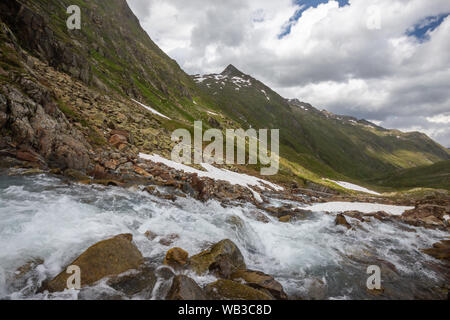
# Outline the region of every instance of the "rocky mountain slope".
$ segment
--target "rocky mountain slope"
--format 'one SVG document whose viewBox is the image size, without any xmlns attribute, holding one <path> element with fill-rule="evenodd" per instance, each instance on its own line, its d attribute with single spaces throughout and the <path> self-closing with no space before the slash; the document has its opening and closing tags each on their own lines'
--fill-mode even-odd
<svg viewBox="0 0 450 320">
<path fill-rule="evenodd" d="M 265 128 L 281 128 L 280 133 L 282 143 L 281 154 L 289 160 L 299 163 L 312 171 L 331 176 L 336 172 L 355 179 L 365 179 L 381 173 L 391 172 L 401 168 L 408 168 L 420 165 L 427 165 L 449 159 L 450 155 L 447 150 L 423 134 L 417 132 L 403 133 L 397 130 L 387 130 L 365 120 L 359 120 L 352 117 L 335 115 L 324 110 L 320 111 L 309 104 L 294 100 L 285 99 L 261 82 L 229 65 L 221 74 L 194 75 L 193 78 L 204 92 L 211 95 L 225 113 L 244 127 Z"/>
<path fill-rule="evenodd" d="M 71 1 L 11 0 L 0 3 L 0 84 L 0 149 L 3 166 L 40 166 L 65 170 L 74 169 L 95 176 L 136 174 L 139 152 L 156 153 L 168 157 L 175 143 L 170 140 L 171 131 L 178 128 L 192 129 L 194 120 L 202 120 L 205 128 L 281 128 L 281 161 L 279 174 L 271 179 L 280 182 L 294 182 L 301 186 L 323 184 L 329 187 L 337 187 L 321 177 L 362 180 L 399 169 L 433 163 L 450 158 L 449 152 L 422 134 L 416 133 L 405 134 L 381 128 L 362 120 L 332 115 L 295 100 L 286 100 L 261 82 L 241 72 L 231 65 L 221 74 L 190 77 L 171 59 L 152 42 L 124 0 L 100 1 Z M 68 30 L 66 26 L 67 6 L 77 4 L 82 10 L 82 30 Z M 255 173 L 259 171 L 257 166 L 230 166 L 229 169 Z"/>
</svg>

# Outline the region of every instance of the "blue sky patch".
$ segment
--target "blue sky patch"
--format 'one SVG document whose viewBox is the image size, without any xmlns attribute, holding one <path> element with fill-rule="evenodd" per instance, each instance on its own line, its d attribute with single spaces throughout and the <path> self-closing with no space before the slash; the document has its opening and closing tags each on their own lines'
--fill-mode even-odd
<svg viewBox="0 0 450 320">
<path fill-rule="evenodd" d="M 423 19 L 412 27 L 406 31 L 406 35 L 416 37 L 419 41 L 423 42 L 429 40 L 429 33 L 436 29 L 444 20 L 444 19 L 450 15 L 450 13 L 446 13 L 440 15 L 434 16 L 430 16 Z"/>
<path fill-rule="evenodd" d="M 300 19 L 304 11 L 312 7 L 315 8 L 320 4 L 327 3 L 331 0 L 293 0 L 293 3 L 299 7 L 294 14 L 285 24 L 282 28 L 282 30 L 278 37 L 280 39 L 289 34 L 293 25 Z M 349 5 L 349 0 L 337 0 L 340 8 L 344 6 Z"/>
</svg>

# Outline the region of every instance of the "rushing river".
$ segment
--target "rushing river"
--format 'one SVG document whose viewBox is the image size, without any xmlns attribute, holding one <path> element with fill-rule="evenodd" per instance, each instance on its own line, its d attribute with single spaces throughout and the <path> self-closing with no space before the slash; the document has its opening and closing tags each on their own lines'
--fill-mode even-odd
<svg viewBox="0 0 450 320">
<path fill-rule="evenodd" d="M 188 198 L 179 198 L 174 202 L 160 199 L 137 188 L 124 189 L 116 187 L 90 186 L 71 183 L 49 175 L 13 176 L 2 174 L 0 180 L 0 299 L 77 299 L 77 291 L 56 294 L 36 293 L 41 282 L 56 275 L 88 247 L 96 242 L 121 233 L 131 233 L 142 254 L 159 265 L 170 247 L 181 247 L 193 255 L 218 241 L 227 238 L 235 242 L 242 251 L 249 269 L 259 270 L 274 276 L 283 286 L 290 296 L 320 299 L 372 299 L 381 298 L 368 293 L 366 288 L 367 266 L 375 264 L 381 267 L 382 285 L 385 289 L 385 296 L 393 299 L 442 298 L 439 288 L 445 282 L 435 270 L 439 262 L 420 252 L 420 248 L 427 248 L 448 236 L 447 233 L 402 225 L 396 222 L 381 222 L 374 219 L 353 230 L 348 231 L 334 225 L 334 216 L 319 211 L 293 223 L 282 223 L 270 216 L 271 223 L 264 223 L 254 219 L 254 213 L 260 210 L 249 204 L 238 204 L 226 207 L 215 201 L 204 203 Z M 32 260 L 39 261 L 21 282 L 17 280 L 17 269 Z M 170 246 L 165 246 L 159 243 L 160 238 L 172 234 L 179 235 Z M 189 273 L 201 286 L 215 280 L 212 276 L 199 277 Z M 143 235 L 148 229 L 160 236 L 151 241 Z M 98 285 L 98 290 L 112 290 L 103 283 Z M 281 205 L 283 200 L 273 199 L 273 205 Z M 348 218 L 350 223 L 357 224 L 356 220 Z"/>
</svg>

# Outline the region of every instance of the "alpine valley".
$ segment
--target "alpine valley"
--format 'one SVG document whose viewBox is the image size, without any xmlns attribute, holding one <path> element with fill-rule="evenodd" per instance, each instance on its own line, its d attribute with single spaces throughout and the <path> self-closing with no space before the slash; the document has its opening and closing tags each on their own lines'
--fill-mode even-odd
<svg viewBox="0 0 450 320">
<path fill-rule="evenodd" d="M 386 129 L 363 119 L 334 114 L 297 99 L 286 99 L 258 80 L 230 64 L 219 74 L 188 75 L 149 38 L 125 0 L 7 0 L 0 3 L 0 213 L 0 299 L 173 299 L 180 300 L 233 299 L 255 300 L 338 299 L 447 299 L 450 281 L 450 151 L 422 133 Z M 194 121 L 202 121 L 204 129 L 280 129 L 279 172 L 272 176 L 260 176 L 261 164 L 189 165 L 172 162 L 171 153 L 176 143 L 170 137 L 175 129 L 185 129 L 194 133 Z M 81 30 L 68 30 L 66 23 L 70 4 L 81 8 L 82 26 Z M 381 288 L 371 289 L 366 286 L 367 268 L 376 265 L 381 269 Z M 81 287 L 68 289 L 67 267 L 75 265 L 80 269 Z"/>
</svg>

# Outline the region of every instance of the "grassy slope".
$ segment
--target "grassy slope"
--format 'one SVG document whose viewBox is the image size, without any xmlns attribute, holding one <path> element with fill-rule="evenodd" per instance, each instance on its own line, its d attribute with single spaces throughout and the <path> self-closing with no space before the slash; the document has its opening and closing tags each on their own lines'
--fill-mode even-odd
<svg viewBox="0 0 450 320">
<path fill-rule="evenodd" d="M 344 175 L 359 180 L 370 178 L 386 172 L 392 172 L 400 168 L 408 168 L 420 165 L 427 165 L 450 158 L 449 152 L 423 134 L 417 133 L 402 133 L 398 131 L 392 131 L 371 125 L 366 121 L 323 113 L 307 104 L 288 102 L 261 82 L 241 72 L 230 65 L 221 75 L 235 76 L 251 82 L 251 86 L 241 86 L 238 91 L 236 86 L 233 82 L 226 79 L 217 80 L 212 77 L 207 78 L 197 84 L 201 89 L 212 96 L 223 111 L 229 116 L 246 128 L 251 126 L 255 128 L 280 128 L 281 146 L 281 156 L 294 163 L 298 163 L 313 172 L 333 178 L 340 178 Z"/>
<path fill-rule="evenodd" d="M 450 190 L 450 160 L 447 160 L 427 166 L 420 166 L 415 168 L 405 169 L 391 174 L 385 175 L 379 178 L 368 181 L 370 184 L 399 189 L 407 189 L 419 187 L 436 188 Z"/>
</svg>

